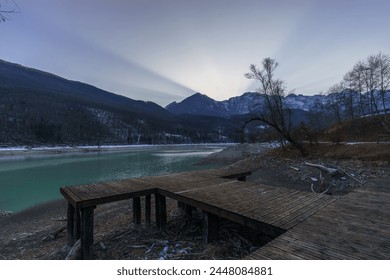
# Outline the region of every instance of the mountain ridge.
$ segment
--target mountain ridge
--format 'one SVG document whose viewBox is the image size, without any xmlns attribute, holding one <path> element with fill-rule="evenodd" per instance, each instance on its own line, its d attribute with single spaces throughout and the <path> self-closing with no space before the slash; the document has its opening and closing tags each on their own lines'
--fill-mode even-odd
<svg viewBox="0 0 390 280">
<path fill-rule="evenodd" d="M 217 101 L 204 94 L 196 93 L 179 102 L 173 102 L 164 108 L 153 102 L 136 100 L 100 89 L 92 85 L 66 79 L 47 72 L 0 60 L 0 146 L 22 145 L 101 144 L 157 144 L 231 142 L 239 142 L 241 138 L 240 130 L 245 119 L 266 110 L 264 95 L 256 92 L 249 92 L 221 101 Z M 348 117 L 352 109 L 357 111 L 361 98 L 369 103 L 371 97 L 367 94 L 360 95 L 356 93 L 350 93 L 352 108 L 347 108 L 348 104 L 341 99 L 342 95 L 335 93 L 325 95 L 312 95 L 290 94 L 283 99 L 294 126 L 310 122 L 320 129 Z M 387 103 L 386 108 L 390 108 L 390 91 L 385 98 Z M 252 133 L 257 135 L 259 126 L 253 125 Z M 371 114 L 366 105 L 364 115 Z"/>
<path fill-rule="evenodd" d="M 217 142 L 224 138 L 231 142 L 235 128 L 229 125 L 227 120 L 197 116 L 192 118 L 207 125 L 201 126 L 185 117 L 176 116 L 154 102 L 135 100 L 103 90 L 91 85 L 76 81 L 72 81 L 53 74 L 0 59 L 0 145 L 7 146 L 23 145 L 70 144 L 86 145 L 91 144 L 160 144 Z M 213 124 L 217 123 L 230 128 L 216 133 Z"/>
<path fill-rule="evenodd" d="M 216 116 L 229 118 L 234 116 L 241 115 L 255 114 L 266 110 L 265 102 L 265 98 L 263 94 L 256 92 L 246 92 L 239 96 L 232 97 L 226 100 L 221 101 L 217 101 L 209 97 L 205 106 L 200 105 L 205 98 L 204 95 L 198 93 L 190 96 L 179 102 L 174 102 L 165 107 L 171 114 L 179 115 L 185 112 L 188 114 L 208 116 Z M 283 99 L 285 107 L 291 110 L 299 110 L 310 113 L 319 113 L 324 106 L 333 107 L 337 104 L 343 112 L 347 110 L 346 105 L 341 103 L 346 103 L 346 100 L 341 100 L 340 93 L 333 93 L 326 95 L 321 94 L 307 95 L 292 93 L 282 98 Z M 352 103 L 357 109 L 360 97 L 358 93 L 351 93 L 353 94 L 347 98 L 352 98 Z M 386 104 L 386 108 L 390 108 L 390 91 L 385 94 Z M 368 102 L 370 98 L 370 93 L 366 93 L 361 96 Z M 376 100 L 380 100 L 378 96 L 380 93 L 377 91 L 374 93 Z M 379 103 L 377 106 L 381 110 L 383 110 L 383 105 Z M 197 104 L 197 106 L 191 106 L 192 103 Z M 196 111 L 200 106 L 202 110 Z M 217 110 L 216 108 L 222 108 L 221 110 Z M 212 107 L 207 104 L 212 104 Z"/>
</svg>

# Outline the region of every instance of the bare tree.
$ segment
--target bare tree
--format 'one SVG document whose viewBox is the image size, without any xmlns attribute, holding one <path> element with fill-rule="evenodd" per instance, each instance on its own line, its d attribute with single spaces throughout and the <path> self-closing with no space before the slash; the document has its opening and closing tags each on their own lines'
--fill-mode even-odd
<svg viewBox="0 0 390 280">
<path fill-rule="evenodd" d="M 9 0 L 11 1 L 6 0 L 0 2 L 0 22 L 3 22 L 9 19 L 8 16 L 11 14 L 16 13 L 20 10 L 18 6 L 14 0 Z"/>
<path fill-rule="evenodd" d="M 354 119 L 356 115 L 359 115 L 358 110 L 358 108 L 355 108 L 355 105 L 358 104 L 360 105 L 362 102 L 362 93 L 358 85 L 357 89 L 355 88 L 354 79 L 354 73 L 355 72 L 351 71 L 344 76 L 343 82 L 343 86 L 345 87 L 344 91 L 345 103 L 347 112 L 351 119 Z M 361 113 L 364 110 L 360 109 Z M 359 85 L 359 81 L 358 79 L 358 83 Z"/>
<path fill-rule="evenodd" d="M 378 105 L 375 94 L 379 86 L 379 79 L 378 75 L 379 67 L 379 61 L 377 56 L 376 55 L 372 55 L 367 58 L 366 64 L 366 68 L 364 72 L 364 79 L 367 91 L 369 93 L 370 107 L 369 106 L 370 111 L 370 115 L 377 114 L 379 113 L 378 106 Z"/>
<path fill-rule="evenodd" d="M 332 86 L 328 91 L 328 107 L 333 114 L 335 119 L 340 126 L 344 118 L 343 113 L 345 105 L 345 87 L 343 83 L 342 82 Z"/>
<path fill-rule="evenodd" d="M 387 111 L 386 104 L 386 94 L 388 94 L 390 89 L 390 56 L 382 53 L 375 55 L 370 55 L 366 60 L 361 61 L 354 65 L 353 69 L 345 75 L 343 80 L 346 86 L 345 88 L 351 93 L 357 93 L 359 97 L 359 107 L 360 115 L 373 114 L 378 114 L 383 109 L 386 118 Z"/>
<path fill-rule="evenodd" d="M 359 97 L 359 112 L 361 116 L 364 116 L 366 111 L 366 98 L 364 94 L 365 86 L 364 78 L 364 74 L 365 70 L 367 67 L 364 62 L 360 61 L 354 66 L 352 70 L 345 75 L 344 80 L 349 90 L 357 93 Z"/>
<path fill-rule="evenodd" d="M 387 112 L 385 95 L 390 89 L 390 56 L 380 53 L 375 57 L 377 57 L 378 65 L 378 74 L 377 72 L 379 83 L 379 91 L 386 121 L 387 121 Z"/>
<path fill-rule="evenodd" d="M 257 91 L 264 96 L 265 106 L 265 110 L 258 113 L 245 122 L 243 129 L 244 129 L 246 125 L 253 121 L 261 121 L 272 127 L 286 140 L 301 152 L 302 155 L 306 155 L 307 153 L 303 146 L 292 136 L 291 129 L 291 114 L 289 109 L 284 106 L 284 100 L 286 89 L 284 81 L 275 78 L 274 75 L 275 70 L 278 66 L 278 64 L 274 59 L 266 58 L 262 62 L 262 68 L 258 68 L 255 64 L 250 65 L 250 72 L 244 75 L 249 79 L 254 79 L 260 82 L 260 86 Z"/>
</svg>

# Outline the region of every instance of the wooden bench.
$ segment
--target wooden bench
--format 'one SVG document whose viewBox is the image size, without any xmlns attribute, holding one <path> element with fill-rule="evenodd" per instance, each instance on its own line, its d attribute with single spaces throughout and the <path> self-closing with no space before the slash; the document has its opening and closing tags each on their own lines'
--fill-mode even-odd
<svg viewBox="0 0 390 280">
<path fill-rule="evenodd" d="M 236 179 L 240 181 L 245 181 L 247 176 L 251 174 L 251 171 L 242 170 L 238 171 L 232 171 L 221 169 L 198 172 L 191 172 L 161 176 L 149 177 L 137 179 L 130 179 L 104 183 L 61 187 L 60 192 L 68 202 L 67 219 L 67 227 L 68 245 L 72 247 L 79 238 L 81 242 L 81 259 L 90 259 L 92 255 L 94 216 L 94 210 L 97 205 L 123 200 L 133 199 L 133 220 L 135 224 L 141 224 L 141 197 L 145 196 L 145 224 L 150 227 L 151 213 L 151 195 L 155 196 L 156 224 L 159 230 L 165 230 L 167 220 L 166 213 L 166 196 L 177 198 L 177 194 L 202 188 L 208 185 L 214 185 L 222 182 L 226 179 Z M 181 201 L 178 199 L 179 202 L 184 203 L 189 201 Z"/>
</svg>

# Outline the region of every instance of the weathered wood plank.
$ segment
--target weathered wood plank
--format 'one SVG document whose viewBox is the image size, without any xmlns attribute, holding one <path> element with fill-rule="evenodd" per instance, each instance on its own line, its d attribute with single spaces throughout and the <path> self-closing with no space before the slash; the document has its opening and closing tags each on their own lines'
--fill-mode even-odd
<svg viewBox="0 0 390 280">
<path fill-rule="evenodd" d="M 299 239 L 293 238 L 287 235 L 279 236 L 278 243 L 283 241 L 288 242 L 288 247 L 286 247 L 287 250 L 298 251 L 296 252 L 303 251 L 310 255 L 314 258 L 323 259 L 349 259 L 353 258 L 350 255 L 330 249 L 329 246 L 324 247 L 319 245 L 315 240 L 300 237 Z"/>
<path fill-rule="evenodd" d="M 308 218 L 310 217 L 338 199 L 338 197 L 333 197 L 327 200 L 324 199 L 319 202 L 315 207 L 305 209 L 300 213 L 296 213 L 296 215 L 292 217 L 287 218 L 283 221 L 280 221 L 276 222 L 280 227 L 285 229 L 289 229 L 300 223 L 304 221 Z"/>
<path fill-rule="evenodd" d="M 291 259 L 292 260 L 298 260 L 303 258 L 298 254 L 296 255 L 290 252 L 283 249 L 281 249 L 270 244 L 266 244 L 262 249 L 259 249 L 251 254 L 250 256 L 254 259 L 258 260 L 259 259 L 283 260 Z"/>
<path fill-rule="evenodd" d="M 317 196 L 319 197 L 307 198 L 302 200 L 295 203 L 289 204 L 291 208 L 287 209 L 285 208 L 280 211 L 274 216 L 266 221 L 266 222 L 281 226 L 289 221 L 290 222 L 294 220 L 297 222 L 299 217 L 304 213 L 310 210 L 319 211 L 321 206 L 327 201 L 332 202 L 329 196 Z"/>
<path fill-rule="evenodd" d="M 386 259 L 386 254 L 381 253 L 382 244 L 374 238 L 367 238 L 367 236 L 362 236 L 358 238 L 349 234 L 341 229 L 333 228 L 329 231 L 316 232 L 312 229 L 308 230 L 303 227 L 296 227 L 286 235 L 296 239 L 300 239 L 304 238 L 309 240 L 313 240 L 319 247 L 326 247 L 331 250 L 341 252 L 355 259 Z"/>
</svg>

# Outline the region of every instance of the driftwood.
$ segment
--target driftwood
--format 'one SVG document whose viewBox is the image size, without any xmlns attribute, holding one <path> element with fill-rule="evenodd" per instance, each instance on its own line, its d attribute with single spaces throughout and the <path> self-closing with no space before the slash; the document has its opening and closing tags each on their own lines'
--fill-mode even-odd
<svg viewBox="0 0 390 280">
<path fill-rule="evenodd" d="M 75 260 L 79 259 L 81 250 L 81 241 L 82 240 L 78 239 L 71 249 L 67 256 L 65 260 Z"/>
<path fill-rule="evenodd" d="M 42 239 L 42 241 L 46 241 L 52 239 L 52 240 L 57 239 L 58 235 L 67 229 L 67 226 L 64 226 L 55 231 L 51 233 L 47 236 Z"/>
<path fill-rule="evenodd" d="M 305 165 L 321 169 L 321 170 L 326 172 L 332 175 L 337 175 L 335 174 L 339 173 L 339 170 L 334 168 L 330 168 L 319 164 L 314 164 L 307 162 L 305 162 Z"/>
<path fill-rule="evenodd" d="M 300 171 L 300 169 L 296 167 L 292 166 L 290 166 L 290 168 L 296 171 Z"/>
<path fill-rule="evenodd" d="M 330 168 L 322 165 L 309 163 L 310 162 L 305 162 L 305 165 L 318 168 L 321 170 L 325 171 L 333 176 L 334 175 L 338 174 L 342 175 L 346 175 L 357 182 L 361 185 L 362 185 L 366 182 L 359 180 L 352 175 L 345 171 L 340 168 Z"/>
<path fill-rule="evenodd" d="M 363 185 L 367 182 L 364 181 L 361 181 L 356 178 L 352 174 L 348 174 L 350 173 L 343 171 L 345 170 L 341 170 L 343 173 L 344 174 L 346 175 L 357 182 L 361 185 Z"/>
</svg>

